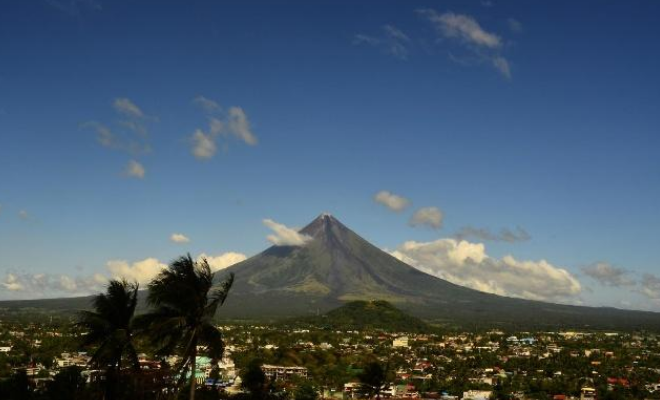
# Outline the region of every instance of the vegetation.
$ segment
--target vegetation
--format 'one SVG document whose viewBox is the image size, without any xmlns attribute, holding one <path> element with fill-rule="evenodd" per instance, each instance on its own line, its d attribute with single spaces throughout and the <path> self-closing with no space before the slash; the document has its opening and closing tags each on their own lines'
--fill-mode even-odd
<svg viewBox="0 0 660 400">
<path fill-rule="evenodd" d="M 137 303 L 138 283 L 130 284 L 124 280 L 111 280 L 108 285 L 107 292 L 95 296 L 93 302 L 95 311 L 81 311 L 79 326 L 87 331 L 82 344 L 88 346 L 92 345 L 97 346 L 90 363 L 97 367 L 106 369 L 106 397 L 110 400 L 114 399 L 122 367 L 122 360 L 124 356 L 135 371 L 139 369 L 138 357 L 133 341 L 133 319 Z"/>
<path fill-rule="evenodd" d="M 341 330 L 374 330 L 376 329 L 391 332 L 399 332 L 403 331 L 419 333 L 432 331 L 431 327 L 423 321 L 400 310 L 387 301 L 375 300 L 377 301 L 353 301 L 331 311 L 320 317 L 312 317 L 299 320 L 301 324 L 308 324 L 316 326 L 325 326 L 330 329 Z"/>
<path fill-rule="evenodd" d="M 225 302 L 233 282 L 233 274 L 219 285 L 214 285 L 214 276 L 208 263 L 205 259 L 196 263 L 189 254 L 172 262 L 168 269 L 163 270 L 149 285 L 148 302 L 154 309 L 139 318 L 138 322 L 149 335 L 158 349 L 156 354 L 167 355 L 177 352 L 181 357 L 181 362 L 175 367 L 180 372 L 182 381 L 189 372 L 190 400 L 194 399 L 196 384 L 196 358 L 198 354 L 198 346 L 205 346 L 207 355 L 215 360 L 221 358 L 224 350 L 221 333 L 212 322 L 218 308 Z"/>
</svg>

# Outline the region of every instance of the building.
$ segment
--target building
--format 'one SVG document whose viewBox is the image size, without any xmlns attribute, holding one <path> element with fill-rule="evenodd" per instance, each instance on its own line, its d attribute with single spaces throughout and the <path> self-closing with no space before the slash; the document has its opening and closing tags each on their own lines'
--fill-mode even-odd
<svg viewBox="0 0 660 400">
<path fill-rule="evenodd" d="M 581 390 L 580 400 L 596 400 L 596 390 L 595 388 L 587 387 L 583 387 Z"/>
<path fill-rule="evenodd" d="M 392 346 L 396 348 L 409 348 L 409 338 L 406 336 L 400 336 L 402 337 L 394 338 Z"/>
<path fill-rule="evenodd" d="M 291 367 L 280 366 L 264 364 L 261 368 L 266 376 L 270 379 L 274 380 L 287 381 L 296 376 L 305 379 L 307 378 L 307 368 L 295 366 Z"/>
</svg>

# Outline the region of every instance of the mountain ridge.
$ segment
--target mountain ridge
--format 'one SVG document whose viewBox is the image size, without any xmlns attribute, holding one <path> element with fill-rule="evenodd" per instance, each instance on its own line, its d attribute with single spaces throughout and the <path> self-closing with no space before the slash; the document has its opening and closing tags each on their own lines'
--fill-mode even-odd
<svg viewBox="0 0 660 400">
<path fill-rule="evenodd" d="M 386 301 L 405 312 L 431 322 L 450 325 L 518 327 L 522 329 L 563 327 L 597 329 L 651 329 L 660 331 L 660 313 L 556 304 L 524 299 L 505 297 L 470 289 L 427 274 L 401 261 L 371 244 L 329 214 L 322 214 L 299 231 L 309 239 L 301 246 L 272 246 L 252 257 L 217 273 L 217 280 L 223 279 L 228 273 L 235 273 L 235 281 L 227 301 L 218 314 L 220 318 L 271 321 L 294 317 L 316 315 L 341 306 L 347 302 L 381 300 Z M 88 298 L 83 298 L 0 302 L 0 308 L 35 307 L 62 309 L 75 307 L 84 308 Z"/>
</svg>

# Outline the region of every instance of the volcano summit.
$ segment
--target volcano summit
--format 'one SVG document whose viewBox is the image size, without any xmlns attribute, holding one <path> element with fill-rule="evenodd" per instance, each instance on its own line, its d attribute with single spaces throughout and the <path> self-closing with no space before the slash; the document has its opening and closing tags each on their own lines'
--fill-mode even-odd
<svg viewBox="0 0 660 400">
<path fill-rule="evenodd" d="M 316 315 L 355 300 L 379 300 L 386 301 L 415 316 L 436 323 L 466 326 L 498 326 L 524 329 L 543 328 L 555 329 L 563 327 L 605 329 L 649 329 L 660 330 L 660 313 L 565 305 L 499 296 L 467 288 L 427 274 L 410 266 L 371 244 L 329 214 L 322 214 L 299 232 L 305 239 L 301 245 L 293 246 L 275 245 L 248 259 L 216 273 L 219 280 L 232 271 L 236 276 L 228 300 L 218 314 L 222 318 L 260 320 L 275 320 L 285 318 Z M 34 308 L 68 310 L 89 307 L 90 297 L 78 298 L 0 302 L 0 308 Z"/>
<path fill-rule="evenodd" d="M 325 311 L 352 300 L 385 300 L 414 315 L 428 320 L 465 325 L 491 325 L 537 327 L 565 326 L 601 328 L 660 328 L 660 314 L 616 309 L 562 305 L 500 296 L 469 289 L 419 271 L 369 243 L 329 214 L 322 214 L 299 232 L 310 239 L 302 246 L 273 246 L 253 257 L 218 273 L 221 278 L 226 272 L 235 272 L 236 279 L 230 298 L 222 311 L 223 315 L 239 318 L 277 318 L 312 314 Z"/>
</svg>

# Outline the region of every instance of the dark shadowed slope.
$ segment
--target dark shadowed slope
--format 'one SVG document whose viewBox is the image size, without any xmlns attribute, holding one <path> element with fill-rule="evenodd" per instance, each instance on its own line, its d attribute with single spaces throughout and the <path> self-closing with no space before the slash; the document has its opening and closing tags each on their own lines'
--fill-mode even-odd
<svg viewBox="0 0 660 400">
<path fill-rule="evenodd" d="M 279 318 L 320 314 L 354 300 L 384 300 L 415 316 L 433 321 L 468 326 L 496 325 L 528 329 L 536 327 L 576 327 L 610 329 L 631 329 L 644 328 L 660 330 L 660 314 L 656 313 L 561 305 L 497 296 L 462 287 L 424 273 L 402 262 L 369 243 L 331 216 L 324 213 L 300 231 L 312 238 L 303 246 L 273 246 L 253 257 L 218 273 L 219 280 L 228 272 L 236 273 L 236 279 L 229 298 L 218 314 L 228 318 L 272 320 Z M 71 308 L 81 308 L 86 299 L 55 299 L 17 302 L 0 302 L 0 307 L 50 307 L 62 309 L 71 304 Z"/>
</svg>

